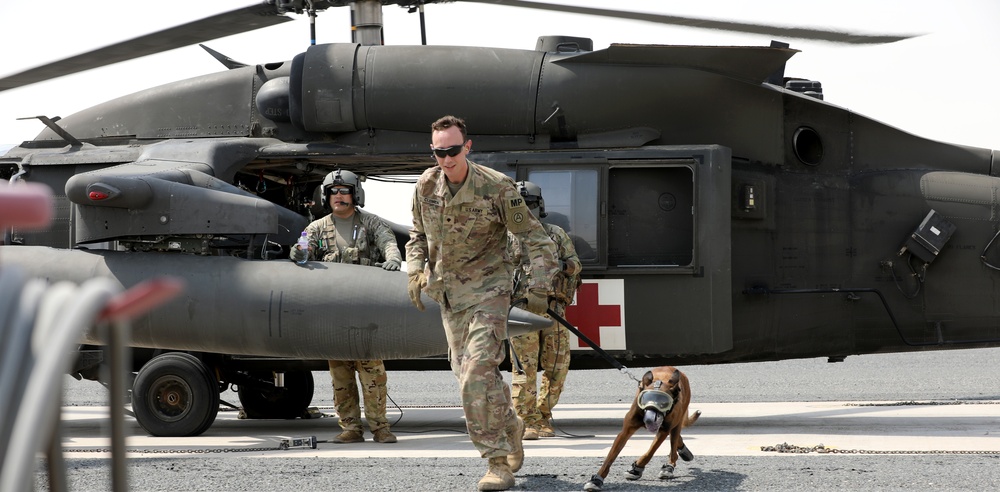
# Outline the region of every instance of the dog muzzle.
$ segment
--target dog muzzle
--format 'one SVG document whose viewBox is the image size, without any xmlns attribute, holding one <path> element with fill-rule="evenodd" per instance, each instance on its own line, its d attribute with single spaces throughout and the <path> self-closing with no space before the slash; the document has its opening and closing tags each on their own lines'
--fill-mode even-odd
<svg viewBox="0 0 1000 492">
<path fill-rule="evenodd" d="M 644 410 L 644 422 L 646 429 L 650 432 L 654 433 L 658 431 L 665 417 L 671 410 L 674 404 L 674 398 L 669 394 L 659 390 L 645 390 L 640 392 L 637 398 L 637 403 L 640 409 Z"/>
</svg>

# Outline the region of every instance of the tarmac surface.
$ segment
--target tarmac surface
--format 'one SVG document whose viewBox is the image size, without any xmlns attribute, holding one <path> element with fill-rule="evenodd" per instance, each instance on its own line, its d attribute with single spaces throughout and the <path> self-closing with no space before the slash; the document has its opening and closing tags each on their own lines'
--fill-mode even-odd
<svg viewBox="0 0 1000 492">
<path fill-rule="evenodd" d="M 694 409 L 703 411 L 698 423 L 684 432 L 685 441 L 696 457 L 691 463 L 679 462 L 674 480 L 656 478 L 669 449 L 663 446 L 640 481 L 626 481 L 621 473 L 650 445 L 652 435 L 639 430 L 612 468 L 603 490 L 801 490 L 836 487 L 845 490 L 989 490 L 1000 484 L 1000 394 L 997 367 L 1000 349 L 984 349 L 850 357 L 835 365 L 816 359 L 764 363 L 681 367 L 691 379 Z M 187 438 L 156 438 L 146 435 L 131 417 L 127 419 L 130 490 L 474 490 L 486 467 L 466 435 L 454 377 L 449 371 L 389 373 L 390 423 L 400 442 L 394 444 L 362 443 L 346 445 L 323 442 L 338 432 L 327 373 L 313 373 L 317 388 L 313 403 L 324 417 L 304 420 L 239 420 L 235 411 L 221 411 L 214 425 L 202 436 Z M 526 460 L 513 490 L 580 490 L 604 459 L 634 394 L 635 382 L 611 369 L 571 371 L 563 397 L 554 414 L 558 437 L 525 442 Z M 67 379 L 63 412 L 63 441 L 70 490 L 110 490 L 107 391 L 95 383 Z M 39 460 L 35 489 L 48 491 L 44 460 Z M 317 437 L 316 448 L 296 445 L 295 439 L 308 440 Z M 227 390 L 222 399 L 238 405 L 236 394 Z M 640 376 L 644 368 L 628 370 Z M 279 449 L 283 439 L 291 448 Z"/>
</svg>

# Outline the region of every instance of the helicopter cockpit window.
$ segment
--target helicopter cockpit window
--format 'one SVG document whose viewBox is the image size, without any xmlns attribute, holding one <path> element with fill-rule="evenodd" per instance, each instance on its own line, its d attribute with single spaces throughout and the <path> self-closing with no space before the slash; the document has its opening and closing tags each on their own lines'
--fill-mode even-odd
<svg viewBox="0 0 1000 492">
<path fill-rule="evenodd" d="M 576 170 L 532 170 L 528 172 L 527 179 L 541 187 L 547 215 L 542 221 L 556 225 L 564 229 L 572 239 L 580 260 L 585 264 L 598 262 L 598 209 L 600 201 L 599 174 L 598 169 L 578 169 Z"/>
</svg>

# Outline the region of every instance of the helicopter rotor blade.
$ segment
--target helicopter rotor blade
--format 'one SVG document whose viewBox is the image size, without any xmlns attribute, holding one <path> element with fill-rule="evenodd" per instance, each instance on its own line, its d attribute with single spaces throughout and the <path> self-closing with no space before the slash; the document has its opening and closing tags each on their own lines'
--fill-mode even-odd
<svg viewBox="0 0 1000 492">
<path fill-rule="evenodd" d="M 0 78 L 0 92 L 11 89 L 182 47 L 194 45 L 206 41 L 275 25 L 293 20 L 283 13 L 298 12 L 295 8 L 300 2 L 265 0 L 256 4 L 222 13 L 77 55 Z M 409 6 L 452 1 L 460 1 L 635 20 L 664 24 L 766 35 L 782 38 L 803 39 L 852 44 L 886 44 L 915 37 L 921 34 L 880 35 L 749 23 L 555 4 L 524 0 L 424 0 L 417 2 L 413 0 L 364 0 Z M 349 5 L 349 0 L 315 0 L 310 5 L 316 10 Z"/>
<path fill-rule="evenodd" d="M 826 30 L 822 29 L 793 27 L 738 22 L 689 17 L 615 10 L 520 0 L 461 0 L 466 2 L 501 5 L 524 8 L 582 14 L 617 18 L 708 29 L 758 34 L 787 38 L 825 41 L 835 43 L 860 44 L 887 44 L 919 36 L 911 34 L 893 35 L 879 35 Z"/>
<path fill-rule="evenodd" d="M 271 26 L 293 20 L 289 17 L 280 14 L 273 4 L 260 3 L 250 6 L 236 9 L 118 43 L 37 67 L 0 79 L 0 91 L 11 89 L 59 77 L 145 56 L 200 43 L 206 41 Z"/>
</svg>

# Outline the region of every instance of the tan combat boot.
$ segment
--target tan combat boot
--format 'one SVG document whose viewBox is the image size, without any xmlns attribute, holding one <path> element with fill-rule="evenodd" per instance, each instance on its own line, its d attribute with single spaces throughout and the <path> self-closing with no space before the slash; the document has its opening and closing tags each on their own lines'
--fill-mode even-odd
<svg viewBox="0 0 1000 492">
<path fill-rule="evenodd" d="M 523 436 L 523 440 L 539 440 L 539 434 L 538 430 L 530 426 L 526 426 L 524 432 Z"/>
<path fill-rule="evenodd" d="M 397 439 L 395 435 L 391 433 L 388 427 L 384 427 L 377 430 L 373 432 L 373 441 L 377 443 L 396 443 Z"/>
<path fill-rule="evenodd" d="M 356 430 L 345 430 L 341 433 L 333 438 L 332 442 L 341 444 L 346 443 L 355 443 L 364 441 L 363 432 Z"/>
<path fill-rule="evenodd" d="M 549 419 L 544 419 L 539 425 L 537 430 L 539 437 L 545 438 L 550 437 L 555 437 L 554 430 Z"/>
<path fill-rule="evenodd" d="M 515 485 L 515 479 L 511 471 L 511 467 L 508 463 L 507 457 L 502 456 L 500 457 L 489 458 L 488 467 L 488 471 L 478 483 L 478 490 L 483 491 L 500 491 L 507 490 Z"/>
<path fill-rule="evenodd" d="M 511 450 L 507 457 L 507 461 L 512 472 L 516 472 L 520 470 L 522 466 L 524 457 L 524 452 L 522 439 L 525 431 L 525 425 L 522 419 L 518 415 L 513 425 L 507 428 L 508 435 L 507 436 L 511 446 Z"/>
</svg>

